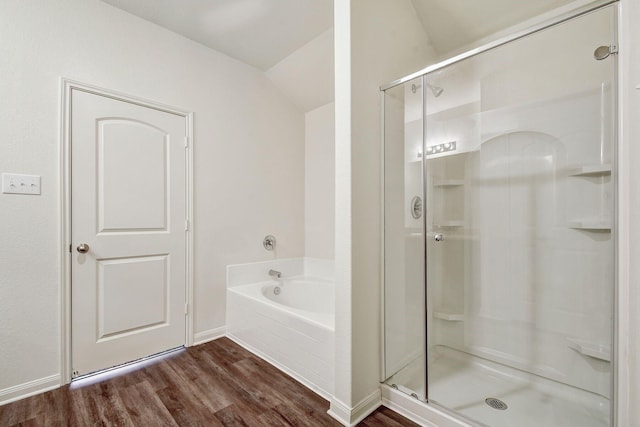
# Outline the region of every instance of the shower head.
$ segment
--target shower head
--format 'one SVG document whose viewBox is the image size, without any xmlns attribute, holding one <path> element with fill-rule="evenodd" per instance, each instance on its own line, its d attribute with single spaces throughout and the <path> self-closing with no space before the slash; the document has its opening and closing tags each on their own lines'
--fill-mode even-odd
<svg viewBox="0 0 640 427">
<path fill-rule="evenodd" d="M 426 83 L 427 86 L 432 92 L 435 97 L 439 97 L 443 92 L 445 90 L 441 87 L 429 84 L 430 83 Z"/>
<path fill-rule="evenodd" d="M 426 85 L 432 92 L 435 97 L 439 97 L 443 92 L 445 90 L 441 87 L 433 85 L 426 83 Z M 421 87 L 420 85 L 412 84 L 411 87 L 412 92 L 415 93 L 417 92 L 417 89 Z"/>
</svg>

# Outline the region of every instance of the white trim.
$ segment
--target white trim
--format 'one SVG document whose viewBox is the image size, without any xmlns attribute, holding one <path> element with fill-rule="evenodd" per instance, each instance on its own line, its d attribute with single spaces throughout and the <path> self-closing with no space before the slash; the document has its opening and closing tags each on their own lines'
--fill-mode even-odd
<svg viewBox="0 0 640 427">
<path fill-rule="evenodd" d="M 227 334 L 226 337 L 255 355 L 264 360 L 299 382 L 306 387 L 326 400 L 332 400 L 333 396 L 327 391 L 320 388 L 305 378 L 296 373 L 264 353 L 231 334 Z"/>
<path fill-rule="evenodd" d="M 376 390 L 368 395 L 352 408 L 350 408 L 342 402 L 337 399 L 333 398 L 330 401 L 330 407 L 327 413 L 335 419 L 344 425 L 352 427 L 355 426 L 382 405 L 381 394 L 380 388 Z"/>
<path fill-rule="evenodd" d="M 59 208 L 60 216 L 60 239 L 59 243 L 60 257 L 60 317 L 59 321 L 60 339 L 59 353 L 60 357 L 60 377 L 61 383 L 68 383 L 71 377 L 71 286 L 71 258 L 69 250 L 71 242 L 70 236 L 71 230 L 70 214 L 71 210 L 70 179 L 70 163 L 69 143 L 70 97 L 71 85 L 62 77 L 60 88 L 61 92 L 60 103 L 60 133 L 59 150 L 60 204 Z"/>
<path fill-rule="evenodd" d="M 195 257 L 194 246 L 194 230 L 195 226 L 194 219 L 194 150 L 194 112 L 189 112 L 184 115 L 186 122 L 186 128 L 185 130 L 188 144 L 186 158 L 186 202 L 186 216 L 188 223 L 188 228 L 185 234 L 186 278 L 185 300 L 188 305 L 188 311 L 186 315 L 186 332 L 185 347 L 194 345 L 195 338 L 194 335 L 194 306 L 195 302 L 194 297 L 194 261 Z"/>
<path fill-rule="evenodd" d="M 356 425 L 370 414 L 376 410 L 382 404 L 381 395 L 381 391 L 378 387 L 376 390 L 371 393 L 363 399 L 352 409 L 351 414 L 351 427 Z"/>
<path fill-rule="evenodd" d="M 0 390 L 0 405 L 2 405 L 54 389 L 60 387 L 60 375 L 57 374 L 20 384 Z"/>
<path fill-rule="evenodd" d="M 226 335 L 226 326 L 222 326 L 217 328 L 211 329 L 201 332 L 195 334 L 191 345 L 198 345 L 218 339 Z"/>
<path fill-rule="evenodd" d="M 417 400 L 401 392 L 383 384 L 381 385 L 382 405 L 383 405 L 416 423 L 425 427 L 474 427 L 474 425 L 466 422 L 423 402 Z"/>
<path fill-rule="evenodd" d="M 193 291 L 194 265 L 193 249 L 194 245 L 193 194 L 193 153 L 194 135 L 193 124 L 194 116 L 193 112 L 172 107 L 161 103 L 61 77 L 60 136 L 59 148 L 60 164 L 59 174 L 60 180 L 60 236 L 59 247 L 61 251 L 60 262 L 61 266 L 60 281 L 61 285 L 60 294 L 60 384 L 68 384 L 71 379 L 71 257 L 69 250 L 71 243 L 71 188 L 70 173 L 71 161 L 70 154 L 71 89 L 75 89 L 184 117 L 186 125 L 185 132 L 189 142 L 188 152 L 186 158 L 186 214 L 190 227 L 185 233 L 186 290 L 185 301 L 190 305 L 185 321 L 185 346 L 193 345 L 194 316 L 193 311 L 194 295 Z"/>
<path fill-rule="evenodd" d="M 327 414 L 345 426 L 350 426 L 350 421 L 349 423 L 351 411 L 349 407 L 345 404 L 336 398 L 332 398 L 330 401 L 330 407 Z"/>
<path fill-rule="evenodd" d="M 612 358 L 614 371 L 613 380 L 613 404 L 612 413 L 614 426 L 624 426 L 633 425 L 634 402 L 630 401 L 630 391 L 634 381 L 630 367 L 630 351 L 634 338 L 637 337 L 636 327 L 631 320 L 632 309 L 631 274 L 631 231 L 631 216 L 633 200 L 631 174 L 635 160 L 631 156 L 630 145 L 635 142 L 631 123 L 637 118 L 629 116 L 633 105 L 632 98 L 637 95 L 632 92 L 634 76 L 630 73 L 631 67 L 631 27 L 635 24 L 632 7 L 629 2 L 621 1 L 617 10 L 618 26 L 617 31 L 619 50 L 618 56 L 617 129 L 617 231 L 617 294 L 615 299 L 614 326 L 615 342 Z"/>
</svg>

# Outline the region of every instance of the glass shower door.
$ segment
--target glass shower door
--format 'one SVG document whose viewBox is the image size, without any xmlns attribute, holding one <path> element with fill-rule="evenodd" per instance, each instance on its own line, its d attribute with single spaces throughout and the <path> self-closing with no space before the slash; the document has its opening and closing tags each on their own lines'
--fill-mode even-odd
<svg viewBox="0 0 640 427">
<path fill-rule="evenodd" d="M 613 233 L 614 229 L 614 97 L 615 55 L 596 60 L 594 50 L 614 44 L 615 7 L 611 6 L 571 20 L 430 73 L 426 77 L 425 139 L 427 319 L 428 331 L 426 396 L 430 401 L 492 426 L 608 426 L 610 422 L 612 328 L 614 283 Z"/>
<path fill-rule="evenodd" d="M 384 340 L 385 352 L 383 376 L 391 386 L 420 399 L 425 399 L 425 300 L 424 255 L 423 150 L 423 98 L 422 77 L 386 91 L 384 97 L 384 151 L 384 194 L 385 204 L 384 227 Z"/>
</svg>

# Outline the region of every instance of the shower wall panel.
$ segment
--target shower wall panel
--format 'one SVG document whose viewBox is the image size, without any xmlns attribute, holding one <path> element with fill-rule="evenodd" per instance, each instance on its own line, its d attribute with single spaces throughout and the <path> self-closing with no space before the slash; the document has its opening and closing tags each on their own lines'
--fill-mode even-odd
<svg viewBox="0 0 640 427">
<path fill-rule="evenodd" d="M 445 66 L 385 91 L 385 380 L 405 393 L 449 408 L 493 426 L 534 426 L 538 420 L 548 426 L 582 425 L 609 426 L 612 380 L 615 212 L 615 55 L 597 61 L 593 52 L 615 44 L 615 5 L 592 11 Z M 412 202 L 422 192 L 425 200 L 418 218 Z M 509 410 L 497 415 L 496 405 Z"/>
<path fill-rule="evenodd" d="M 595 61 L 593 49 L 614 42 L 612 11 L 605 8 L 434 72 L 426 77 L 428 84 L 445 88 L 441 96 L 427 96 L 426 127 L 426 147 L 435 147 L 445 142 L 456 142 L 456 151 L 430 154 L 427 159 L 427 243 L 430 347 L 443 345 L 604 396 L 610 396 L 613 289 L 613 192 L 612 188 L 613 136 L 613 60 Z M 441 233 L 446 238 L 438 243 L 432 237 Z"/>
</svg>

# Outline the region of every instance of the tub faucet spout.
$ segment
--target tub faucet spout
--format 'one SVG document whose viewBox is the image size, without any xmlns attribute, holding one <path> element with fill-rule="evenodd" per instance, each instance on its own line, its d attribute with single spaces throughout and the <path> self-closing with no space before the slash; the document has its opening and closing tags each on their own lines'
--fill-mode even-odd
<svg viewBox="0 0 640 427">
<path fill-rule="evenodd" d="M 277 280 L 278 279 L 281 277 L 281 273 L 282 272 L 271 269 L 270 271 L 269 269 L 269 274 L 272 278 Z"/>
</svg>

